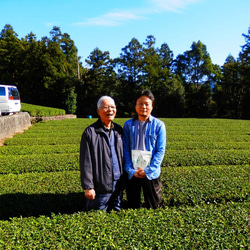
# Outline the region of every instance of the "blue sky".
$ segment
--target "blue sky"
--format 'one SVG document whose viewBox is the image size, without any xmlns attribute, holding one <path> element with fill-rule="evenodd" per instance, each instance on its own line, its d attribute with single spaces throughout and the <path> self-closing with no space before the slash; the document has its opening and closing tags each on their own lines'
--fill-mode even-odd
<svg viewBox="0 0 250 250">
<path fill-rule="evenodd" d="M 142 45 L 148 35 L 153 35 L 156 40 L 156 47 L 160 47 L 162 43 L 167 43 L 174 54 L 174 58 L 179 54 L 181 54 L 190 49 L 191 44 L 199 40 L 207 46 L 207 50 L 214 64 L 223 65 L 228 55 L 230 54 L 237 58 L 242 46 L 246 43 L 242 34 L 248 34 L 248 29 L 250 26 L 250 0 L 244 0 L 132 0 L 115 0 L 69 0 L 1 0 L 0 13 L 0 29 L 2 30 L 6 24 L 10 24 L 20 39 L 33 32 L 39 41 L 44 36 L 48 36 L 54 25 L 60 27 L 61 33 L 68 33 L 78 49 L 78 53 L 84 66 L 86 65 L 85 60 L 96 47 L 103 51 L 109 51 L 111 58 L 118 57 L 125 46 L 134 38 L 138 39 Z"/>
</svg>

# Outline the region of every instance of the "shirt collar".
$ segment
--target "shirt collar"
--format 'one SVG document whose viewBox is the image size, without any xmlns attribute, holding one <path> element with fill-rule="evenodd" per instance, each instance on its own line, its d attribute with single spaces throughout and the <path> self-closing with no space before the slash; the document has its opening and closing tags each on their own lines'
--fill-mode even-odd
<svg viewBox="0 0 250 250">
<path fill-rule="evenodd" d="M 107 132 L 113 129 L 114 127 L 113 121 L 111 124 L 111 128 L 110 129 L 106 127 L 105 126 L 101 121 L 101 125 L 103 129 Z"/>
<path fill-rule="evenodd" d="M 145 121 L 147 122 L 151 122 L 153 118 L 151 114 L 150 115 L 148 119 L 148 120 Z M 138 116 L 137 113 L 133 119 L 134 121 L 137 120 L 138 120 Z"/>
</svg>

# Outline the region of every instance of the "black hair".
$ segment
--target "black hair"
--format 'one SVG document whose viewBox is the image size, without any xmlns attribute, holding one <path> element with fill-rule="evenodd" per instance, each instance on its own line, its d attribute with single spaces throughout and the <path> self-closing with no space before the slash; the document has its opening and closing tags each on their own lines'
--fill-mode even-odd
<svg viewBox="0 0 250 250">
<path fill-rule="evenodd" d="M 136 103 L 137 101 L 140 97 L 145 96 L 152 100 L 152 105 L 154 105 L 154 103 L 155 99 L 153 94 L 150 90 L 144 89 L 146 90 L 142 90 L 137 93 L 135 101 Z"/>
</svg>

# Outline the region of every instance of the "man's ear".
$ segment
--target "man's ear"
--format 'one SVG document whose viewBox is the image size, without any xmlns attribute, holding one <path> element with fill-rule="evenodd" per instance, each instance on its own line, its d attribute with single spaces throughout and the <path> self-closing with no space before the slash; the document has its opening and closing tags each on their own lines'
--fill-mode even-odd
<svg viewBox="0 0 250 250">
<path fill-rule="evenodd" d="M 99 115 L 99 111 L 100 112 L 98 108 L 97 110 L 97 114 Z"/>
</svg>

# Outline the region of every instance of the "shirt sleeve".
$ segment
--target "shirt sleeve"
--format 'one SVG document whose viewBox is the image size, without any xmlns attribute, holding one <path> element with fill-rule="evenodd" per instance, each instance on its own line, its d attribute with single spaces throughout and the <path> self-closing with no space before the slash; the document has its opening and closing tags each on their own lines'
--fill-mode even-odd
<svg viewBox="0 0 250 250">
<path fill-rule="evenodd" d="M 88 139 L 87 133 L 86 129 L 83 134 L 81 139 L 80 150 L 80 167 L 81 183 L 83 190 L 85 190 L 94 189 L 93 176 L 93 172 L 91 156 L 90 149 L 90 143 Z"/>
<path fill-rule="evenodd" d="M 157 128 L 157 135 L 155 147 L 153 151 L 153 156 L 152 154 L 151 162 L 149 166 L 144 169 L 146 175 L 149 180 L 154 179 L 154 173 L 158 172 L 158 175 L 160 175 L 160 170 L 163 159 L 165 154 L 166 144 L 166 131 L 165 124 L 162 121 Z"/>
<path fill-rule="evenodd" d="M 127 123 L 125 123 L 123 129 L 123 141 L 124 159 L 124 168 L 128 175 L 128 177 L 130 180 L 133 176 L 135 172 L 135 168 L 134 170 L 133 165 L 131 158 L 131 150 L 130 133 L 129 124 Z"/>
</svg>

